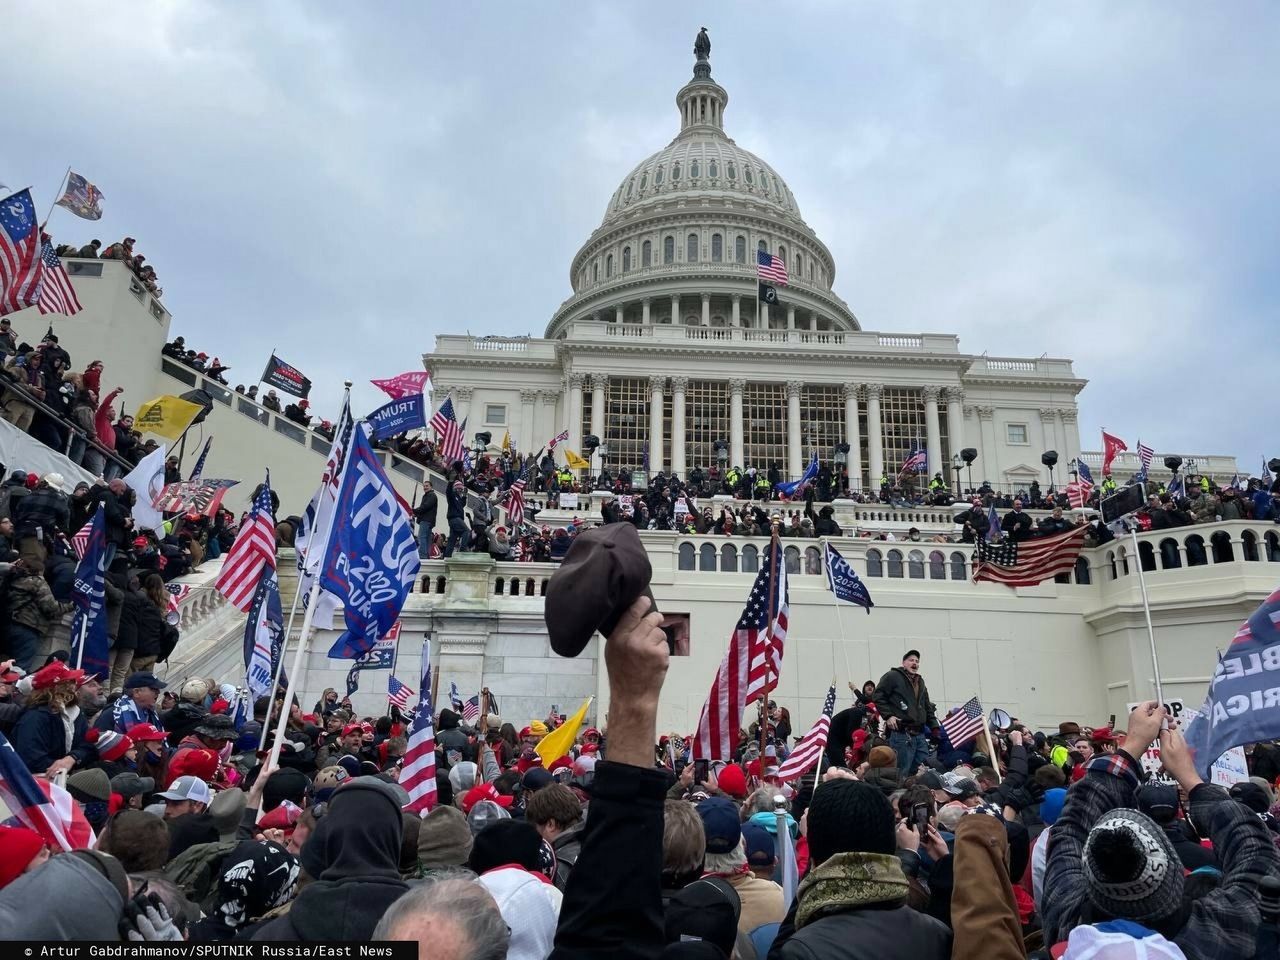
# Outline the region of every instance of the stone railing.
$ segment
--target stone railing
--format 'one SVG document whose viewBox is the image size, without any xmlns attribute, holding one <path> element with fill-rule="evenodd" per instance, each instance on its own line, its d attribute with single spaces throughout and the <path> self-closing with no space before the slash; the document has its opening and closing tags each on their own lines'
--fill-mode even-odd
<svg viewBox="0 0 1280 960">
<path fill-rule="evenodd" d="M 661 343 L 712 342 L 746 347 L 763 343 L 821 348 L 840 347 L 852 350 L 879 353 L 925 352 L 958 354 L 958 339 L 951 336 L 931 334 L 909 335 L 888 335 L 873 332 L 799 329 L 691 326 L 666 324 L 615 323 L 606 321 L 578 320 L 568 325 L 567 336 L 570 340 L 614 340 L 637 339 Z"/>
</svg>

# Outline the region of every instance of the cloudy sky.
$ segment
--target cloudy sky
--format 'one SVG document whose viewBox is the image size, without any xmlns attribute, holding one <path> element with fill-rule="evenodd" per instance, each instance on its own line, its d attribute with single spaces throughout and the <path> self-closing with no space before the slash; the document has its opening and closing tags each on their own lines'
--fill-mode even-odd
<svg viewBox="0 0 1280 960">
<path fill-rule="evenodd" d="M 59 243 L 133 236 L 159 272 L 177 333 L 233 364 L 232 378 L 256 376 L 272 346 L 317 382 L 313 398 L 322 416 L 335 405 L 340 381 L 398 374 L 442 332 L 537 334 L 569 291 L 568 264 L 625 172 L 676 133 L 675 91 L 688 79 L 697 27 L 710 28 L 715 78 L 729 90 L 728 133 L 780 170 L 839 265 L 835 287 L 869 330 L 955 332 L 974 354 L 1070 357 L 1090 384 L 1081 399 L 1081 438 L 1095 450 L 1098 425 L 1167 450 L 1237 454 L 1246 470 L 1276 450 L 1277 255 L 1280 250 L 1280 85 L 1274 81 L 1280 10 L 1270 3 L 966 4 L 759 2 L 618 4 L 222 3 L 198 0 L 117 5 L 12 3 L 0 19 L 11 45 L 0 66 L 9 133 L 0 143 L 0 183 L 32 186 L 43 209 L 68 163 L 104 190 L 106 215 L 97 226 L 59 212 L 50 225 Z M 375 390 L 364 386 L 356 399 L 372 406 Z"/>
</svg>

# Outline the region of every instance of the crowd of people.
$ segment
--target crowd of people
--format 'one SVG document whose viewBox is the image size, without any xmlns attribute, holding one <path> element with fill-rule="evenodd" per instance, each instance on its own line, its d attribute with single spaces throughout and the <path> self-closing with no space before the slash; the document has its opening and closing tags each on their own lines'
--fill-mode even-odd
<svg viewBox="0 0 1280 960">
<path fill-rule="evenodd" d="M 154 267 L 146 263 L 146 257 L 133 251 L 136 241 L 133 237 L 125 237 L 121 241 L 114 243 L 103 249 L 101 241 L 95 238 L 84 246 L 77 248 L 72 245 L 59 245 L 55 250 L 56 256 L 88 259 L 119 260 L 125 262 L 136 279 L 154 296 L 159 300 L 163 296 Z"/>
<path fill-rule="evenodd" d="M 1258 895 L 1264 876 L 1280 879 L 1279 748 L 1269 742 L 1249 749 L 1252 778 L 1227 788 L 1201 782 L 1178 727 L 1156 702 L 1141 703 L 1119 728 L 1062 721 L 1054 731 L 1034 732 L 1014 717 L 959 745 L 949 742 L 913 649 L 878 681 L 867 680 L 830 719 L 825 752 L 810 773 L 778 780 L 795 737 L 786 708 L 761 701 L 733 756 L 710 763 L 691 758 L 692 737 L 657 733 L 657 704 L 670 654 L 659 616 L 644 597 L 622 614 L 603 651 L 610 692 L 608 727 L 579 730 L 570 748 L 542 757 L 538 745 L 564 721 L 553 712 L 522 727 L 482 708 L 473 725 L 447 707 L 435 719 L 435 802 L 428 811 L 410 812 L 405 769 L 409 718 L 392 705 L 382 717 L 358 716 L 336 691 L 327 689 L 310 710 L 276 692 L 241 716 L 236 685 L 193 676 L 170 688 L 146 668 L 131 672 L 118 691 L 55 658 L 33 672 L 0 663 L 0 728 L 32 775 L 59 779 L 98 838 L 93 848 L 62 853 L 17 819 L 0 826 L 0 914 L 8 938 L 213 942 L 412 940 L 431 958 L 703 957 L 748 960 L 844 957 L 990 958 L 1185 957 L 1209 960 L 1273 956 L 1278 919 Z M 1149 745 L 1159 742 L 1164 775 L 1156 780 L 1143 767 Z M 287 713 L 277 766 L 263 760 L 274 741 L 275 719 Z"/>
</svg>

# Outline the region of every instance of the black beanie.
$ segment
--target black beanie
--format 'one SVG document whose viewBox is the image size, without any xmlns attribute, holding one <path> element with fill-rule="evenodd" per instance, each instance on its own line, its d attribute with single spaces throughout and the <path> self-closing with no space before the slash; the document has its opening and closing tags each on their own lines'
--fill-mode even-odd
<svg viewBox="0 0 1280 960">
<path fill-rule="evenodd" d="M 863 782 L 843 779 L 820 784 L 815 790 L 808 811 L 808 838 L 812 864 L 816 866 L 838 853 L 853 852 L 892 854 L 896 851 L 895 821 L 892 807 L 879 789 Z"/>
<path fill-rule="evenodd" d="M 541 838 L 532 824 L 522 820 L 504 819 L 496 821 L 483 829 L 475 836 L 467 867 L 478 875 L 499 866 L 516 864 L 531 872 L 544 870 L 541 847 Z"/>
</svg>

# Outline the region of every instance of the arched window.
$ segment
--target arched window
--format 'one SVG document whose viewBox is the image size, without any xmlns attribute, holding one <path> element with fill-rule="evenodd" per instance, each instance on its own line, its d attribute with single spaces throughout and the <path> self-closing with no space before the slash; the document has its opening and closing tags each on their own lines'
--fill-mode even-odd
<svg viewBox="0 0 1280 960">
<path fill-rule="evenodd" d="M 1208 559 L 1205 547 L 1204 538 L 1198 534 L 1193 534 L 1186 539 L 1185 543 L 1188 561 L 1188 566 L 1192 566 L 1207 565 Z"/>
<path fill-rule="evenodd" d="M 1116 559 L 1114 551 L 1108 551 L 1106 557 L 1106 561 L 1109 571 L 1109 579 L 1113 581 L 1117 579 L 1117 572 Z"/>
<path fill-rule="evenodd" d="M 655 182 L 655 186 L 659 185 L 663 182 L 664 176 L 663 168 L 661 165 L 656 168 L 654 180 Z"/>
<path fill-rule="evenodd" d="M 594 261 L 592 267 L 592 282 L 598 282 L 599 278 L 599 261 Z"/>
<path fill-rule="evenodd" d="M 446 577 L 442 575 L 436 578 L 436 587 L 435 591 L 438 595 L 444 593 L 446 588 Z"/>
<path fill-rule="evenodd" d="M 648 176 L 647 172 L 642 173 L 639 186 L 640 191 L 643 192 L 647 185 Z"/>
<path fill-rule="evenodd" d="M 709 177 L 713 179 L 718 178 L 719 174 L 717 160 L 712 159 L 709 164 Z"/>
<path fill-rule="evenodd" d="M 736 165 L 733 161 L 729 161 L 727 165 L 727 174 L 729 180 L 734 181 L 737 179 Z"/>
<path fill-rule="evenodd" d="M 750 185 L 754 183 L 753 175 L 751 168 L 748 166 L 744 168 L 744 174 L 746 182 Z"/>
<path fill-rule="evenodd" d="M 883 577 L 882 557 L 881 553 L 875 549 L 869 549 L 866 554 L 868 575 L 870 577 Z"/>
<path fill-rule="evenodd" d="M 723 240 L 722 235 L 718 233 L 713 233 L 711 240 L 711 258 L 713 262 L 721 262 L 723 259 Z"/>
<path fill-rule="evenodd" d="M 535 589 L 535 582 L 533 578 L 528 578 L 525 582 L 525 596 L 533 596 Z"/>
<path fill-rule="evenodd" d="M 741 264 L 745 264 L 746 260 L 746 237 L 739 235 L 735 241 L 735 261 Z"/>
<path fill-rule="evenodd" d="M 767 173 L 761 168 L 759 172 L 761 185 L 764 192 L 768 192 L 770 188 L 770 181 Z"/>
<path fill-rule="evenodd" d="M 753 573 L 758 572 L 759 556 L 759 552 L 756 546 L 748 544 L 743 547 L 741 555 L 742 563 L 742 572 L 747 573 Z"/>
<path fill-rule="evenodd" d="M 944 554 L 940 551 L 935 550 L 930 552 L 929 557 L 929 578 L 935 580 L 944 580 L 946 577 L 946 562 Z"/>
<path fill-rule="evenodd" d="M 1166 538 L 1160 542 L 1159 546 L 1161 557 L 1162 569 L 1174 569 L 1182 566 L 1178 542 L 1172 538 Z"/>
<path fill-rule="evenodd" d="M 811 260 L 808 267 L 808 278 L 811 282 L 814 278 L 814 266 Z"/>
<path fill-rule="evenodd" d="M 924 556 L 922 552 L 918 550 L 911 550 L 908 555 L 908 576 L 912 579 L 924 579 L 925 575 L 925 569 Z"/>
<path fill-rule="evenodd" d="M 965 555 L 959 552 L 953 552 L 950 557 L 950 579 L 957 581 L 966 580 L 968 576 L 967 565 Z"/>
<path fill-rule="evenodd" d="M 517 578 L 514 577 L 509 581 L 508 592 L 510 596 L 519 596 L 521 591 L 520 592 L 521 581 Z"/>
<path fill-rule="evenodd" d="M 822 564 L 821 555 L 817 547 L 807 547 L 805 550 L 805 573 L 809 575 L 822 575 Z"/>
<path fill-rule="evenodd" d="M 738 554 L 736 548 L 731 544 L 725 544 L 721 547 L 720 554 L 720 572 L 737 572 L 738 566 Z"/>
<path fill-rule="evenodd" d="M 700 176 L 701 169 L 700 164 L 696 159 L 691 162 L 690 170 L 691 178 L 697 180 Z"/>
<path fill-rule="evenodd" d="M 642 243 L 641 260 L 641 267 L 650 267 L 652 260 L 652 246 L 651 241 L 646 240 Z"/>
<path fill-rule="evenodd" d="M 628 184 L 626 190 L 625 199 L 628 200 L 631 198 L 635 184 L 634 179 L 628 181 Z"/>
<path fill-rule="evenodd" d="M 794 546 L 786 546 L 784 553 L 784 565 L 788 574 L 794 574 L 798 575 L 800 572 L 800 552 L 798 548 Z"/>
<path fill-rule="evenodd" d="M 777 251 L 777 255 L 779 259 L 786 263 L 786 250 L 785 246 L 780 244 Z"/>
<path fill-rule="evenodd" d="M 891 578 L 903 578 L 903 557 L 900 551 L 894 549 L 888 551 L 887 558 L 888 576 Z"/>
<path fill-rule="evenodd" d="M 503 595 L 505 583 L 505 579 L 501 577 L 495 578 L 494 587 L 494 595 Z"/>
<path fill-rule="evenodd" d="M 1091 583 L 1091 579 L 1090 568 L 1087 560 L 1083 557 L 1078 557 L 1075 566 L 1075 583 L 1082 585 L 1087 585 Z"/>
<path fill-rule="evenodd" d="M 623 248 L 622 259 L 622 271 L 625 273 L 630 271 L 631 267 L 631 248 L 628 246 Z"/>
<path fill-rule="evenodd" d="M 1234 562 L 1234 551 L 1230 536 L 1226 531 L 1218 531 L 1211 536 L 1211 544 L 1214 564 Z"/>
<path fill-rule="evenodd" d="M 681 174 L 681 164 L 677 162 L 673 164 L 672 173 L 672 177 L 673 181 L 679 181 Z"/>
<path fill-rule="evenodd" d="M 1264 538 L 1266 545 L 1266 556 L 1268 562 L 1280 562 L 1280 535 L 1274 532 L 1267 532 Z"/>
<path fill-rule="evenodd" d="M 1145 572 L 1154 572 L 1157 568 L 1154 549 L 1151 543 L 1147 541 L 1141 541 L 1139 544 L 1139 556 L 1142 570 Z"/>
<path fill-rule="evenodd" d="M 687 235 L 686 250 L 686 262 L 697 262 L 699 258 L 699 239 L 697 233 L 691 233 Z"/>
<path fill-rule="evenodd" d="M 663 264 L 670 264 L 674 262 L 674 237 L 668 236 L 663 239 Z"/>
<path fill-rule="evenodd" d="M 795 255 L 795 268 L 794 273 L 797 278 L 803 277 L 803 254 L 798 251 Z"/>
<path fill-rule="evenodd" d="M 1249 562 L 1255 562 L 1259 560 L 1258 543 L 1257 536 L 1253 531 L 1245 530 L 1242 534 L 1242 546 L 1245 560 Z"/>
<path fill-rule="evenodd" d="M 678 552 L 678 569 L 682 571 L 691 571 L 695 569 L 695 548 L 693 544 L 689 542 L 685 542 L 680 544 Z"/>
<path fill-rule="evenodd" d="M 614 258 L 612 254 L 606 256 L 606 268 L 605 272 L 606 278 L 612 277 L 614 268 Z"/>
<path fill-rule="evenodd" d="M 707 571 L 714 572 L 716 569 L 716 547 L 710 543 L 703 543 L 699 549 L 699 571 Z"/>
<path fill-rule="evenodd" d="M 1127 548 L 1121 545 L 1117 550 L 1117 558 L 1119 562 L 1120 569 L 1125 576 L 1130 575 L 1129 558 Z"/>
<path fill-rule="evenodd" d="M 767 252 L 767 241 L 761 238 L 758 242 L 758 251 Z"/>
</svg>

